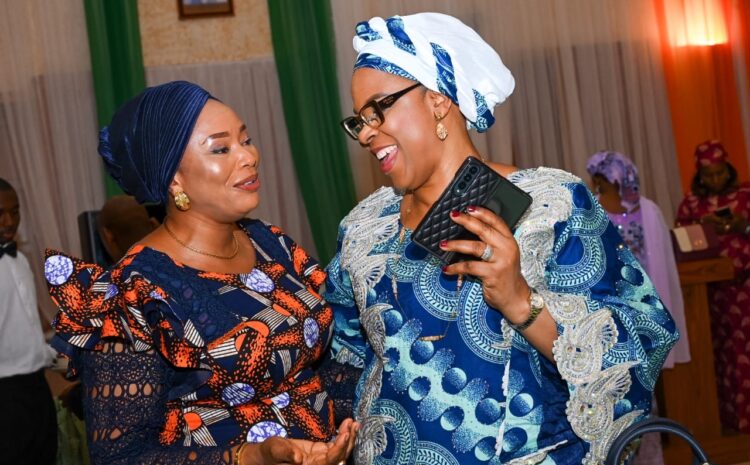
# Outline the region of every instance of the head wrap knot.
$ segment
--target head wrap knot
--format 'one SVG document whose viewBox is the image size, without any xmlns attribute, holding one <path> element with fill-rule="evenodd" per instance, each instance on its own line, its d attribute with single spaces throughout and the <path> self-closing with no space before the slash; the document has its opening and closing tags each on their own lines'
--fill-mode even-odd
<svg viewBox="0 0 750 465">
<path fill-rule="evenodd" d="M 618 185 L 621 204 L 627 211 L 631 211 L 640 204 L 640 183 L 637 168 L 630 159 L 621 153 L 613 151 L 600 151 L 591 156 L 588 161 L 586 168 L 590 176 L 601 175 L 610 183 Z"/>
<path fill-rule="evenodd" d="M 420 13 L 406 16 L 396 16 L 385 19 L 376 17 L 357 25 L 353 45 L 358 56 L 355 68 L 368 67 L 417 81 L 432 90 L 446 95 L 457 105 L 467 121 L 467 126 L 484 133 L 494 122 L 493 109 L 512 93 L 515 83 L 510 71 L 505 67 L 496 51 L 472 29 L 454 17 L 437 13 Z"/>
<path fill-rule="evenodd" d="M 174 177 L 198 117 L 210 95 L 207 91 L 196 85 L 185 81 L 174 81 L 147 89 L 121 106 L 115 113 L 110 124 L 100 130 L 98 151 L 104 161 L 108 172 L 125 192 L 132 195 L 141 203 L 165 203 L 168 195 L 168 188 Z"/>
<path fill-rule="evenodd" d="M 697 145 L 695 152 L 695 161 L 696 171 L 701 169 L 701 167 L 719 163 L 723 163 L 727 162 L 728 154 L 722 144 L 717 140 L 709 140 Z"/>
</svg>

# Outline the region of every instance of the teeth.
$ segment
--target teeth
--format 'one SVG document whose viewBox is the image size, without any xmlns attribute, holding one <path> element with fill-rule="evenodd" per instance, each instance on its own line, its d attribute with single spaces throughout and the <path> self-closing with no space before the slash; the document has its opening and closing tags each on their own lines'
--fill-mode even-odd
<svg viewBox="0 0 750 465">
<path fill-rule="evenodd" d="M 376 157 L 379 161 L 383 159 L 388 155 L 393 152 L 396 148 L 396 147 L 397 146 L 394 145 L 383 148 L 376 154 Z"/>
</svg>

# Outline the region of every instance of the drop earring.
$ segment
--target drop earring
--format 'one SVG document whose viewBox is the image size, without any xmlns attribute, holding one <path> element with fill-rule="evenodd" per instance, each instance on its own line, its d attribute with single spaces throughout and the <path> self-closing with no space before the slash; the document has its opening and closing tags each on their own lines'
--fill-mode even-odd
<svg viewBox="0 0 750 465">
<path fill-rule="evenodd" d="M 437 122 L 436 129 L 436 134 L 439 139 L 443 142 L 448 136 L 448 130 L 442 122 L 444 115 L 436 114 L 435 118 Z"/>
</svg>

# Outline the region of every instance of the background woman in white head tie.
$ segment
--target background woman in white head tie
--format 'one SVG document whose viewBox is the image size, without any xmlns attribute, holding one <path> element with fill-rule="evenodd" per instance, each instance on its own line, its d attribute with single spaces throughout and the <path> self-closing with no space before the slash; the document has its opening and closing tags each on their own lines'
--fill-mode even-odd
<svg viewBox="0 0 750 465">
<path fill-rule="evenodd" d="M 390 177 L 393 187 L 378 190 L 352 210 L 340 225 L 338 254 L 329 265 L 326 298 L 336 313 L 334 352 L 337 362 L 361 369 L 354 400 L 354 416 L 362 425 L 354 455 L 356 463 L 443 464 L 498 463 L 592 463 L 602 461 L 613 436 L 650 410 L 651 393 L 663 361 L 677 338 L 675 327 L 646 276 L 584 184 L 570 173 L 547 168 L 519 171 L 514 167 L 489 162 L 491 168 L 531 195 L 534 202 L 513 232 L 495 214 L 478 206 L 450 214 L 452 220 L 478 235 L 478 241 L 450 241 L 441 245 L 446 250 L 465 253 L 477 259 L 445 266 L 411 241 L 412 232 L 468 156 L 482 158 L 470 140 L 467 127 L 483 132 L 493 124 L 493 108 L 511 94 L 515 81 L 497 54 L 477 33 L 453 17 L 431 12 L 401 17 L 375 18 L 357 25 L 354 46 L 358 56 L 351 84 L 355 115 L 342 121 L 345 131 L 378 158 L 381 170 Z"/>
</svg>

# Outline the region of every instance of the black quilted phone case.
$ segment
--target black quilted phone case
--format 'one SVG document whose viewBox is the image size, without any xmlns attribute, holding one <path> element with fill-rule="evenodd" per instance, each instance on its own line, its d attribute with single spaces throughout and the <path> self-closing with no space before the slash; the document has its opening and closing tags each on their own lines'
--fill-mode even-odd
<svg viewBox="0 0 750 465">
<path fill-rule="evenodd" d="M 473 157 L 468 157 L 460 167 L 453 179 L 416 228 L 412 236 L 414 242 L 448 264 L 462 260 L 478 258 L 439 249 L 440 241 L 462 239 L 473 240 L 478 239 L 475 235 L 451 220 L 450 212 L 454 210 L 464 212 L 469 205 L 483 206 L 491 210 L 505 221 L 512 231 L 523 214 L 531 203 L 531 196 L 495 172 L 481 161 Z"/>
</svg>

